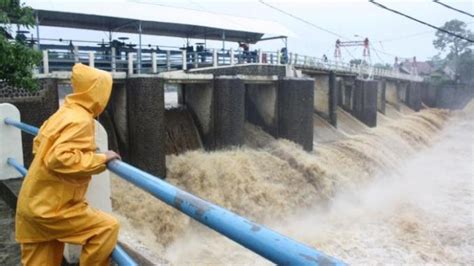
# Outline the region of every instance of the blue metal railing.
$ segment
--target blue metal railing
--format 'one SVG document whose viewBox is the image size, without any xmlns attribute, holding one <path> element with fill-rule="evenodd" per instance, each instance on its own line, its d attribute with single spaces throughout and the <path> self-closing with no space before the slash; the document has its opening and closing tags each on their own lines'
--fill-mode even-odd
<svg viewBox="0 0 474 266">
<path fill-rule="evenodd" d="M 260 225 L 246 219 L 223 208 L 203 200 L 168 183 L 159 178 L 119 160 L 113 160 L 107 164 L 108 169 L 124 179 L 148 192 L 154 196 L 214 230 L 224 235 L 245 247 L 279 265 L 316 265 L 320 264 L 329 265 L 346 265 L 341 261 Z M 5 123 L 29 132 L 35 132 L 33 127 L 27 124 L 6 118 Z"/>
<path fill-rule="evenodd" d="M 117 244 L 113 251 L 111 256 L 113 261 L 117 263 L 120 266 L 135 266 L 139 265 L 123 250 L 123 248 L 118 245 Z M 24 177 L 25 177 L 27 173 L 27 169 L 17 161 L 16 160 L 12 158 L 8 158 L 6 163 L 13 167 Z"/>
</svg>

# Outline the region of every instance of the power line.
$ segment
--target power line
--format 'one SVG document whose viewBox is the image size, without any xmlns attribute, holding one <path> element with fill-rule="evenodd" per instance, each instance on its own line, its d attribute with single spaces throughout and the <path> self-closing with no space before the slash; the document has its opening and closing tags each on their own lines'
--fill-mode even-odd
<svg viewBox="0 0 474 266">
<path fill-rule="evenodd" d="M 373 0 L 369 0 L 369 2 L 379 7 L 387 10 L 415 21 L 424 25 L 428 26 L 437 30 L 456 37 L 467 41 L 470 42 L 474 43 L 474 40 L 468 38 L 464 36 L 448 31 L 442 28 L 437 27 L 433 25 L 410 16 L 393 9 L 391 9 L 381 4 L 376 2 Z"/>
<path fill-rule="evenodd" d="M 458 12 L 469 16 L 472 17 L 474 17 L 474 15 L 462 10 L 458 9 L 446 4 L 441 2 L 438 0 L 433 0 L 433 2 L 441 5 L 447 8 Z"/>
<path fill-rule="evenodd" d="M 297 16 L 293 14 L 276 7 L 267 3 L 262 0 L 259 0 L 259 2 L 266 6 L 278 11 L 286 15 L 298 20 L 311 26 L 325 32 L 336 36 L 340 38 L 347 39 L 349 39 L 333 31 L 326 29 L 315 24 L 307 20 Z"/>
</svg>

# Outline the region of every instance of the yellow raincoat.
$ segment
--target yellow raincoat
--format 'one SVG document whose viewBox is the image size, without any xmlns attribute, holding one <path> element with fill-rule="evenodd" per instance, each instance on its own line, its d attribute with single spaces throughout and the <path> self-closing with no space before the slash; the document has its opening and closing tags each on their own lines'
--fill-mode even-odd
<svg viewBox="0 0 474 266">
<path fill-rule="evenodd" d="M 91 208 L 85 200 L 85 195 L 91 176 L 105 170 L 106 154 L 96 153 L 94 119 L 105 109 L 111 93 L 113 79 L 109 73 L 77 63 L 73 68 L 71 81 L 74 92 L 66 97 L 64 105 L 41 126 L 38 136 L 34 140 L 33 149 L 34 159 L 25 178 L 19 195 L 16 216 L 16 240 L 22 244 L 22 264 L 27 265 L 60 265 L 65 242 L 84 245 L 80 260 L 81 265 L 108 265 L 110 255 L 116 243 L 118 231 L 118 224 L 115 218 L 105 213 Z"/>
</svg>

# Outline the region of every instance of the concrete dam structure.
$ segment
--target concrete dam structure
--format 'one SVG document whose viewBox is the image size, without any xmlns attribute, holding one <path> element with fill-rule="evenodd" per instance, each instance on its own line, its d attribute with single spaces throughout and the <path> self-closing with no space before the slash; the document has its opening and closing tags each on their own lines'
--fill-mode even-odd
<svg viewBox="0 0 474 266">
<path fill-rule="evenodd" d="M 441 174 L 451 166 L 439 162 L 434 153 L 454 149 L 467 157 L 460 161 L 473 159 L 462 142 L 471 141 L 472 119 L 470 105 L 458 112 L 431 108 L 457 106 L 467 94 L 453 88 L 449 98 L 443 88 L 432 88 L 425 82 L 377 77 L 372 80 L 354 74 L 283 65 L 248 64 L 235 66 L 213 67 L 148 75 L 134 75 L 115 79 L 112 95 L 106 112 L 98 118 L 107 132 L 109 147 L 120 152 L 124 161 L 164 179 L 168 182 L 241 215 L 251 218 L 291 237 L 351 264 L 364 264 L 376 261 L 387 263 L 469 263 L 472 258 L 467 255 L 472 245 L 460 245 L 469 239 L 470 222 L 457 224 L 456 231 L 446 219 L 455 214 L 464 222 L 469 218 L 469 205 L 459 205 L 447 212 L 427 203 L 427 199 L 416 197 L 418 186 L 438 195 L 442 206 L 452 206 L 457 200 L 468 201 L 470 196 L 459 192 L 456 200 L 450 198 L 452 192 L 439 190 L 430 185 L 427 176 L 414 181 L 410 177 L 419 174 L 416 165 L 439 165 L 430 171 L 431 181 L 448 186 L 454 191 L 460 191 L 469 178 L 469 170 L 460 162 L 457 182 L 448 183 Z M 120 241 L 130 248 L 131 255 L 142 258 L 141 264 L 268 264 L 265 260 L 220 236 L 119 178 L 113 175 L 111 181 L 113 213 L 119 218 L 122 228 Z M 35 95 L 11 95 L 7 88 L 2 90 L 0 101 L 13 103 L 21 112 L 22 120 L 38 127 L 58 106 L 67 79 L 61 78 L 43 78 L 42 89 Z M 31 137 L 23 133 L 24 156 L 25 166 L 31 161 Z M 5 248 L 11 254 L 19 251 L 7 234 L 3 239 Z M 176 95 L 176 104 L 171 108 L 165 98 L 171 89 Z M 446 232 L 455 240 L 446 242 L 441 233 Z M 9 256 L 4 263 L 15 263 L 15 259 Z M 377 194 L 389 195 L 380 202 Z M 455 134 L 456 138 L 449 140 L 447 135 Z M 441 220 L 446 221 L 441 227 L 436 223 Z M 5 218 L 5 225 L 12 222 Z M 5 216 L 13 215 L 5 210 Z"/>
</svg>

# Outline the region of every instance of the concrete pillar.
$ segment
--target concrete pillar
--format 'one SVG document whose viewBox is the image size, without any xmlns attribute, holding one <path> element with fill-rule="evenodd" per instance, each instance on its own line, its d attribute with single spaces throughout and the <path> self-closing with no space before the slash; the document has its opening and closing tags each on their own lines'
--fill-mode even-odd
<svg viewBox="0 0 474 266">
<path fill-rule="evenodd" d="M 329 122 L 335 127 L 337 127 L 337 116 L 338 96 L 338 89 L 336 85 L 336 76 L 334 72 L 335 71 L 330 71 L 329 74 L 329 100 L 328 104 L 329 118 Z"/>
<path fill-rule="evenodd" d="M 370 127 L 375 127 L 377 119 L 377 81 L 373 80 L 365 80 L 357 79 L 354 90 L 352 114 L 362 122 Z"/>
<path fill-rule="evenodd" d="M 310 151 L 313 149 L 313 115 L 314 81 L 313 79 L 303 78 L 284 78 L 279 81 L 278 96 L 278 111 L 279 137 L 288 139 L 301 145 L 305 150 Z"/>
<path fill-rule="evenodd" d="M 245 86 L 243 80 L 234 76 L 219 76 L 214 79 L 214 133 L 215 135 L 214 148 L 222 148 L 235 145 L 242 145 L 244 136 L 245 108 Z"/>
<path fill-rule="evenodd" d="M 129 159 L 131 164 L 141 169 L 150 173 L 161 177 L 165 177 L 166 171 L 165 157 L 164 116 L 164 85 L 163 80 L 159 78 L 141 77 L 133 77 L 126 80 L 127 100 L 128 131 L 129 151 Z"/>
<path fill-rule="evenodd" d="M 379 111 L 384 114 L 385 114 L 385 107 L 386 101 L 385 97 L 386 91 L 386 87 L 387 83 L 385 79 L 382 79 L 378 81 L 377 106 L 378 111 Z"/>
<path fill-rule="evenodd" d="M 413 110 L 418 112 L 421 108 L 421 83 L 419 82 L 410 82 L 408 85 L 406 93 L 406 99 L 405 101 L 408 106 Z"/>
</svg>

